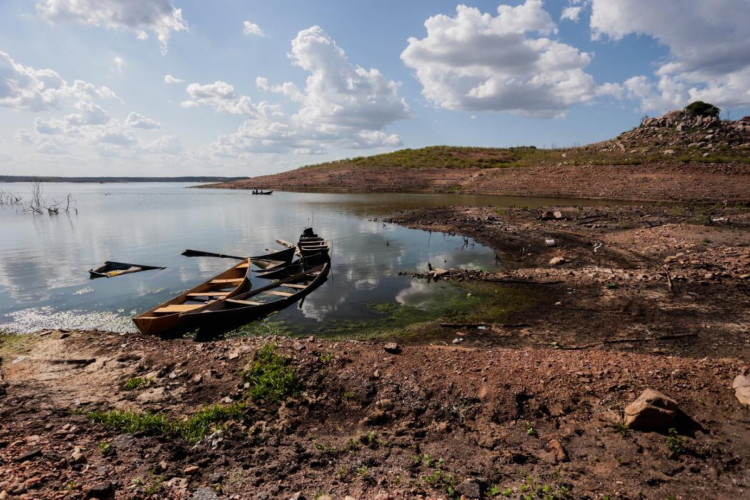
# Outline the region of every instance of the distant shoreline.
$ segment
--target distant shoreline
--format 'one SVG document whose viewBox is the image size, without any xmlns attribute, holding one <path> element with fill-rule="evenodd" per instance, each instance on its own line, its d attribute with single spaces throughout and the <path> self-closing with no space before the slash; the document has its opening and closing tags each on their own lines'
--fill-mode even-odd
<svg viewBox="0 0 750 500">
<path fill-rule="evenodd" d="M 15 182 L 49 182 L 60 183 L 64 182 L 71 183 L 130 183 L 153 182 L 228 182 L 245 179 L 246 177 L 195 176 L 169 177 L 69 177 L 47 176 L 12 176 L 0 175 L 0 182 L 12 183 Z"/>
</svg>

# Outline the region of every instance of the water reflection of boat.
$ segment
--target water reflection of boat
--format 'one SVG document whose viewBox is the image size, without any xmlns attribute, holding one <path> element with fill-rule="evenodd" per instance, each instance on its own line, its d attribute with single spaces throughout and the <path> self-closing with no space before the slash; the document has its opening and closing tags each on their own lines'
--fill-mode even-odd
<svg viewBox="0 0 750 500">
<path fill-rule="evenodd" d="M 325 263 L 305 270 L 300 273 L 290 276 L 254 290 L 244 292 L 222 301 L 217 301 L 200 310 L 186 312 L 181 314 L 183 321 L 193 326 L 199 327 L 203 330 L 209 328 L 214 331 L 223 330 L 262 318 L 271 313 L 282 309 L 298 301 L 310 293 L 326 281 L 330 266 L 330 262 Z"/>
<path fill-rule="evenodd" d="M 274 192 L 271 190 L 266 191 L 259 189 L 253 189 L 252 194 L 255 195 L 270 195 Z"/>
<path fill-rule="evenodd" d="M 104 265 L 94 269 L 89 269 L 90 279 L 94 279 L 104 277 L 111 277 L 143 271 L 158 269 L 165 269 L 165 267 L 134 264 L 110 261 L 105 261 Z"/>
<path fill-rule="evenodd" d="M 213 304 L 224 301 L 247 290 L 250 285 L 250 259 L 245 259 L 240 263 L 203 283 L 133 318 L 133 321 L 141 332 L 147 334 L 156 334 L 190 326 L 182 320 L 182 314 L 188 312 L 196 312 L 206 308 Z"/>
</svg>

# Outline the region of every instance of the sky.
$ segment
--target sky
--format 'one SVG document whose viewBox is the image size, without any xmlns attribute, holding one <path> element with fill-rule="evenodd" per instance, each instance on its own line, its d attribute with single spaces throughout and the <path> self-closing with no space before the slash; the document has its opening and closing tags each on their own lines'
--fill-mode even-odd
<svg viewBox="0 0 750 500">
<path fill-rule="evenodd" d="M 656 116 L 700 99 L 721 107 L 723 118 L 737 119 L 750 113 L 750 2 L 746 0 L 524 0 L 458 2 L 439 0 L 299 0 L 0 0 L 0 175 L 119 176 L 254 176 L 290 170 L 308 164 L 433 145 L 566 147 L 606 140 L 638 125 L 644 116 Z"/>
</svg>

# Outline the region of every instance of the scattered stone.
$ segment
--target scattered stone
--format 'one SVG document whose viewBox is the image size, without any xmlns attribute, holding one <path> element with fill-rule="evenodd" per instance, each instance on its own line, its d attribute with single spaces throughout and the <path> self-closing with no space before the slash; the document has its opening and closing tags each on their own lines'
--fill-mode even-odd
<svg viewBox="0 0 750 500">
<path fill-rule="evenodd" d="M 552 439 L 547 443 L 546 448 L 549 452 L 553 455 L 555 463 L 568 462 L 569 458 L 567 452 L 560 442 L 556 439 Z"/>
<path fill-rule="evenodd" d="M 33 459 L 42 455 L 42 451 L 41 448 L 36 448 L 32 450 L 22 455 L 21 455 L 14 460 L 17 462 L 24 462 Z"/>
<path fill-rule="evenodd" d="M 393 342 L 389 342 L 384 345 L 384 348 L 385 352 L 392 354 L 397 354 L 401 352 L 401 348 L 397 343 Z"/>
<path fill-rule="evenodd" d="M 86 498 L 95 499 L 113 499 L 115 496 L 115 489 L 113 483 L 108 481 L 104 481 L 96 484 L 87 490 L 86 494 Z"/>
<path fill-rule="evenodd" d="M 548 238 L 550 239 L 545 239 L 545 245 L 548 247 L 555 247 L 557 244 L 555 239 L 554 239 Z"/>
<path fill-rule="evenodd" d="M 625 415 L 624 424 L 630 428 L 644 430 L 665 428 L 674 422 L 679 410 L 676 401 L 658 391 L 651 389 L 645 389 L 639 397 L 625 408 Z"/>
<path fill-rule="evenodd" d="M 555 266 L 563 264 L 566 262 L 566 258 L 559 256 L 556 257 L 553 257 L 549 262 L 550 267 L 551 266 Z"/>
<path fill-rule="evenodd" d="M 183 473 L 186 475 L 191 475 L 197 473 L 200 469 L 200 467 L 196 465 L 192 465 L 183 469 Z"/>
<path fill-rule="evenodd" d="M 467 479 L 460 483 L 455 489 L 456 492 L 467 498 L 482 498 L 484 490 L 485 485 L 481 480 L 474 478 L 470 478 L 472 479 Z"/>
<path fill-rule="evenodd" d="M 301 491 L 293 494 L 288 500 L 306 500 L 306 498 L 302 492 Z"/>
<path fill-rule="evenodd" d="M 190 498 L 192 500 L 218 500 L 218 496 L 214 490 L 208 487 L 202 487 L 195 491 Z"/>
<path fill-rule="evenodd" d="M 750 377 L 748 374 L 748 369 L 749 368 L 745 367 L 740 375 L 739 375 L 734 379 L 732 387 L 735 389 L 735 394 L 737 398 L 743 405 L 750 406 Z"/>
<path fill-rule="evenodd" d="M 214 472 L 216 473 L 212 473 L 209 477 L 209 481 L 214 484 L 222 482 L 224 478 L 224 474 L 221 472 Z"/>
<path fill-rule="evenodd" d="M 80 447 L 75 447 L 73 452 L 71 455 L 71 462 L 75 464 L 87 463 L 87 458 L 83 452 Z"/>
</svg>

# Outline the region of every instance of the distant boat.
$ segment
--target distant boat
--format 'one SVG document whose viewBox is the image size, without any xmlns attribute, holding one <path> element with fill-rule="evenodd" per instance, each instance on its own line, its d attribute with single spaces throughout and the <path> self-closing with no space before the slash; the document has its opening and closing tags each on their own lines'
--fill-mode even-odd
<svg viewBox="0 0 750 500">
<path fill-rule="evenodd" d="M 190 311 L 181 314 L 181 319 L 192 327 L 209 328 L 213 330 L 220 330 L 246 323 L 262 318 L 273 312 L 278 311 L 303 298 L 325 282 L 330 268 L 330 262 L 320 265 L 262 287 L 239 294 L 222 301 L 217 301 L 200 310 Z"/>
<path fill-rule="evenodd" d="M 126 274 L 155 269 L 165 269 L 165 267 L 143 265 L 109 261 L 105 261 L 104 265 L 94 269 L 89 269 L 90 279 L 100 278 L 104 277 L 108 278 Z"/>
<path fill-rule="evenodd" d="M 266 191 L 258 189 L 253 189 L 252 194 L 255 195 L 271 195 L 273 192 L 273 190 Z"/>
<path fill-rule="evenodd" d="M 200 311 L 217 302 L 223 301 L 247 290 L 250 286 L 250 260 L 245 258 L 242 262 L 199 285 L 133 318 L 133 321 L 141 332 L 145 334 L 156 334 L 191 326 L 183 321 L 182 317 L 183 313 Z"/>
</svg>

